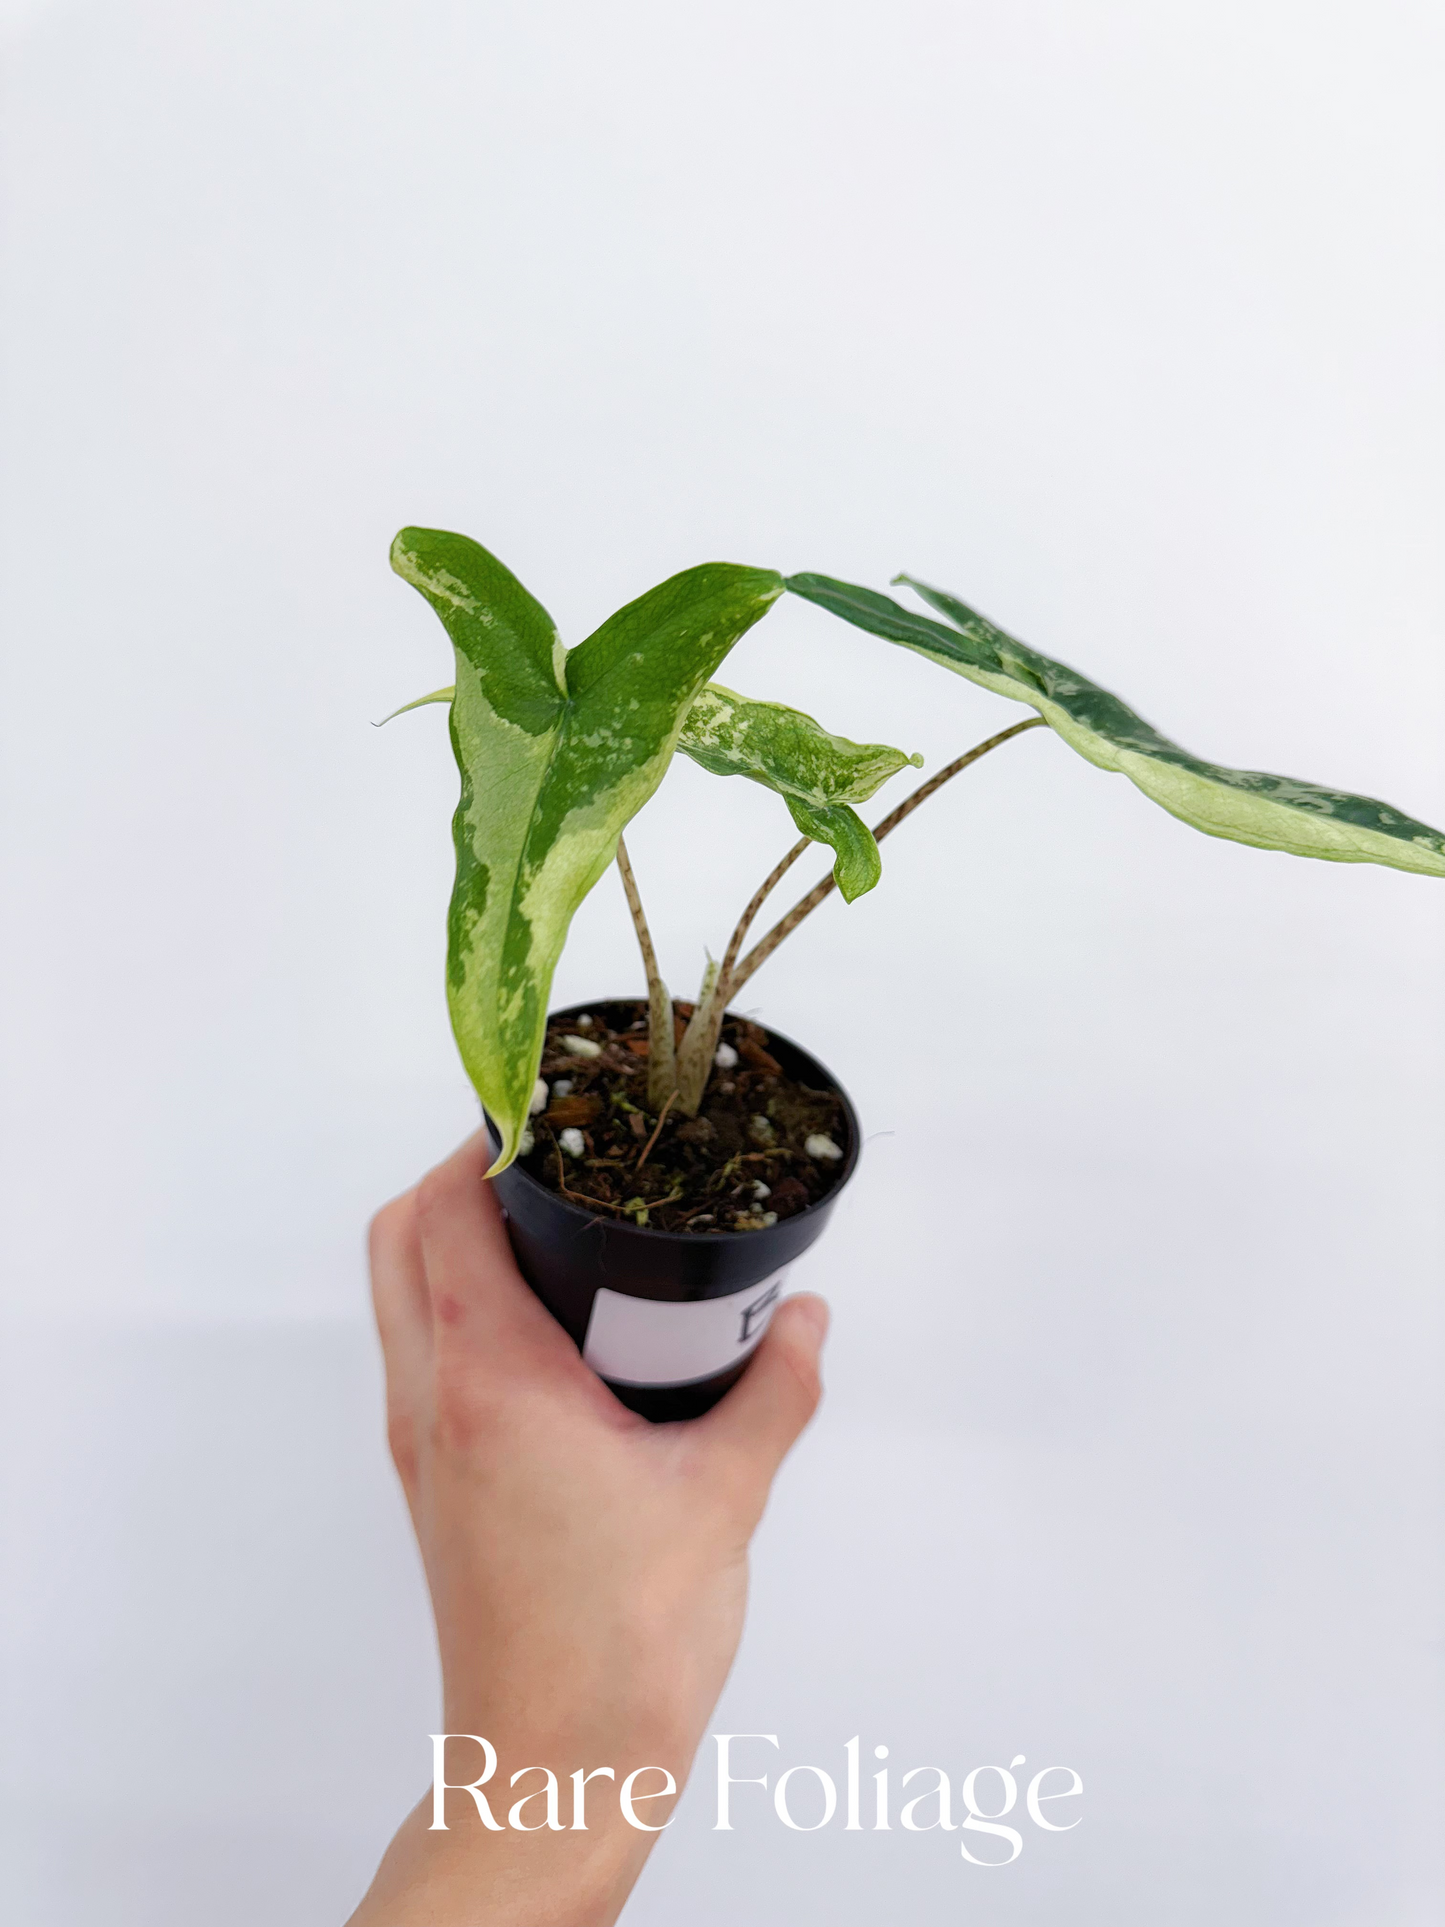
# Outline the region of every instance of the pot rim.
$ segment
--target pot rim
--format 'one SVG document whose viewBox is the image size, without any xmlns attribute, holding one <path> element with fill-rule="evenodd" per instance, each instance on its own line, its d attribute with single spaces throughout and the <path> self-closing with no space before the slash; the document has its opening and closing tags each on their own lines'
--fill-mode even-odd
<svg viewBox="0 0 1445 1927">
<path fill-rule="evenodd" d="M 579 1222 L 579 1228 L 596 1225 L 625 1232 L 629 1236 L 694 1247 L 711 1242 L 752 1240 L 767 1232 L 751 1231 L 667 1231 L 641 1226 L 630 1220 L 616 1220 L 598 1212 L 589 1211 L 537 1181 L 516 1158 L 499 1177 L 515 1174 L 516 1178 Z M 800 1224 L 814 1213 L 830 1208 L 854 1173 L 861 1155 L 862 1139 L 860 1123 L 848 1092 L 814 1053 L 769 1025 L 757 1024 L 768 1036 L 811 1060 L 823 1070 L 843 1105 L 849 1128 L 850 1143 L 839 1178 L 826 1194 L 779 1224 Z M 646 1000 L 635 995 L 624 997 L 601 997 L 548 1012 L 548 1023 L 573 1012 L 584 1013 L 597 1006 L 629 1004 L 646 1010 Z M 758 1022 L 728 1009 L 723 1018 L 754 1023 Z M 494 1129 L 484 1110 L 488 1131 Z"/>
</svg>

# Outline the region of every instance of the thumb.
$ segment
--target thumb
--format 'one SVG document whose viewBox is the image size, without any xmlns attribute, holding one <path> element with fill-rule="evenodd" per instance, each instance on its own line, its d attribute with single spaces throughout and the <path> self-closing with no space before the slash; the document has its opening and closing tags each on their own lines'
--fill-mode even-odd
<svg viewBox="0 0 1445 1927">
<path fill-rule="evenodd" d="M 819 1360 L 829 1321 L 829 1307 L 819 1295 L 801 1294 L 787 1299 L 777 1310 L 744 1375 L 711 1412 L 693 1424 L 708 1448 L 740 1463 L 761 1486 L 760 1502 L 782 1461 L 816 1411 L 821 1395 Z"/>
</svg>

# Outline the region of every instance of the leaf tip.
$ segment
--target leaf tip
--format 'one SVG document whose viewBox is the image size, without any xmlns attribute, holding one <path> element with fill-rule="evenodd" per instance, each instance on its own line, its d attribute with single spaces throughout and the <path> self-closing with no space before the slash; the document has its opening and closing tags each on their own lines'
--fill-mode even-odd
<svg viewBox="0 0 1445 1927">
<path fill-rule="evenodd" d="M 402 714 L 430 704 L 443 703 L 451 704 L 455 696 L 455 686 L 448 686 L 423 696 L 401 706 L 372 726 L 379 728 Z"/>
<path fill-rule="evenodd" d="M 485 1120 L 489 1147 L 494 1154 L 490 1164 L 483 1174 L 485 1180 L 490 1181 L 507 1169 L 522 1151 L 522 1133 L 520 1128 L 504 1129 L 488 1115 Z"/>
</svg>

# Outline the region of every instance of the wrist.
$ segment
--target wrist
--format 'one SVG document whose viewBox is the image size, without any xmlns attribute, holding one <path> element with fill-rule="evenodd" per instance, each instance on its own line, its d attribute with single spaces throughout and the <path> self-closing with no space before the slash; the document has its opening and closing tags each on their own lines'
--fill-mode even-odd
<svg viewBox="0 0 1445 1927">
<path fill-rule="evenodd" d="M 408 1817 L 389 1848 L 371 1888 L 347 1927 L 513 1927 L 612 1927 L 637 1877 L 655 1836 L 626 1825 L 615 1810 L 588 1821 L 587 1829 L 488 1830 L 466 1796 L 449 1796 L 446 1831 L 432 1828 L 433 1799 L 430 1793 Z"/>
</svg>

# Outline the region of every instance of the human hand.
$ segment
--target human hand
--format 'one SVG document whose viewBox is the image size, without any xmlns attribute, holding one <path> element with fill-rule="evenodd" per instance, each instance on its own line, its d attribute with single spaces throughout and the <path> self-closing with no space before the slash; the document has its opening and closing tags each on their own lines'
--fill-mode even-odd
<svg viewBox="0 0 1445 1927">
<path fill-rule="evenodd" d="M 372 1289 L 386 1367 L 388 1434 L 426 1568 L 440 1645 L 445 1732 L 486 1736 L 499 1762 L 484 1791 L 503 1830 L 491 1831 L 466 1791 L 447 1797 L 445 1831 L 433 1830 L 430 1793 L 400 1828 L 350 1927 L 479 1927 L 524 1920 L 532 1927 L 608 1927 L 623 1906 L 655 1836 L 623 1820 L 615 1790 L 635 1767 L 663 1767 L 681 1789 L 743 1629 L 748 1544 L 780 1462 L 815 1410 L 826 1305 L 800 1295 L 780 1306 L 743 1379 L 702 1419 L 655 1426 L 620 1405 L 519 1275 L 485 1170 L 490 1146 L 483 1132 L 378 1215 L 371 1230 Z M 517 1831 L 505 1825 L 509 1802 L 538 1792 L 543 1776 L 529 1773 L 513 1794 L 510 1774 L 541 1765 L 554 1769 L 566 1796 L 575 1770 L 615 1769 L 586 1787 L 585 1830 L 576 1830 L 566 1797 L 557 1830 Z M 447 1778 L 464 1783 L 484 1771 L 479 1747 L 453 1741 Z M 661 1774 L 636 1788 L 646 1825 L 661 1826 L 673 1803 L 648 1796 Z M 532 1828 L 544 1803 L 538 1798 L 524 1812 Z"/>
</svg>

